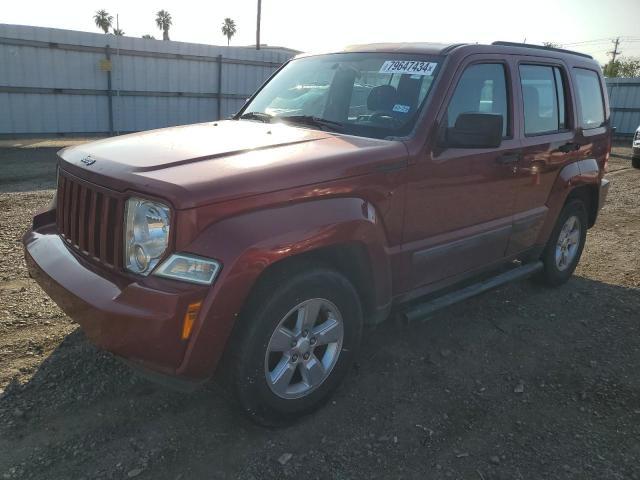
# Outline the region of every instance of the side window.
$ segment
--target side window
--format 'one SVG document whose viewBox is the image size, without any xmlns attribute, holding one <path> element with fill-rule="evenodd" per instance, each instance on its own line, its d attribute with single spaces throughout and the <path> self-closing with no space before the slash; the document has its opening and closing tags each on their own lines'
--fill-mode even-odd
<svg viewBox="0 0 640 480">
<path fill-rule="evenodd" d="M 586 129 L 600 127 L 604 122 L 604 107 L 599 76 L 595 71 L 579 68 L 574 69 L 576 83 L 577 97 L 581 113 L 580 126 Z"/>
<path fill-rule="evenodd" d="M 557 131 L 565 129 L 567 124 L 566 120 L 565 95 L 563 78 L 559 68 L 555 67 L 538 65 L 521 65 L 519 69 L 523 98 L 525 134 L 530 135 Z"/>
<path fill-rule="evenodd" d="M 453 127 L 460 113 L 491 113 L 503 116 L 503 136 L 508 136 L 508 108 L 505 70 L 503 64 L 496 64 L 489 63 L 472 65 L 465 70 L 456 88 L 447 110 L 448 127 Z"/>
</svg>

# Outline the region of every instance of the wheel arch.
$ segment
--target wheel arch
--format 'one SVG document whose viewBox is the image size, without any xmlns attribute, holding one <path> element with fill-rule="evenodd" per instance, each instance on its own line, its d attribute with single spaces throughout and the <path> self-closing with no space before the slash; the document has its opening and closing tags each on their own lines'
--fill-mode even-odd
<svg viewBox="0 0 640 480">
<path fill-rule="evenodd" d="M 322 266 L 336 271 L 346 277 L 353 285 L 361 299 L 365 324 L 374 324 L 384 319 L 379 319 L 376 290 L 372 261 L 367 251 L 367 247 L 361 242 L 354 241 L 343 243 L 339 243 L 306 251 L 298 254 L 282 258 L 266 267 L 256 280 L 251 292 L 268 284 L 271 278 L 283 275 L 285 271 L 295 271 L 307 265 L 312 266 Z"/>
<path fill-rule="evenodd" d="M 595 223 L 597 218 L 599 205 L 599 186 L 602 174 L 596 159 L 587 159 L 574 162 L 564 166 L 555 181 L 546 203 L 549 210 L 545 223 L 539 234 L 536 244 L 545 245 L 554 227 L 561 210 L 568 201 L 576 198 L 586 203 L 589 222 L 588 227 L 592 227 Z"/>
<path fill-rule="evenodd" d="M 598 186 L 593 184 L 583 184 L 577 186 L 570 191 L 563 205 L 565 205 L 572 200 L 577 199 L 583 202 L 587 211 L 588 221 L 588 228 L 593 227 L 596 221 L 598 213 L 599 197 L 600 192 Z"/>
<path fill-rule="evenodd" d="M 219 259 L 223 265 L 222 271 L 203 302 L 202 313 L 196 323 L 178 374 L 187 376 L 202 377 L 211 375 L 227 346 L 227 342 L 245 303 L 250 300 L 252 290 L 270 278 L 273 273 L 296 263 L 314 262 L 335 269 L 351 281 L 361 298 L 366 318 L 375 321 L 385 317 L 391 302 L 391 270 L 387 250 L 387 240 L 385 228 L 373 204 L 360 198 L 349 197 L 317 200 L 255 211 L 227 219 L 210 226 L 187 248 L 189 253 Z"/>
</svg>

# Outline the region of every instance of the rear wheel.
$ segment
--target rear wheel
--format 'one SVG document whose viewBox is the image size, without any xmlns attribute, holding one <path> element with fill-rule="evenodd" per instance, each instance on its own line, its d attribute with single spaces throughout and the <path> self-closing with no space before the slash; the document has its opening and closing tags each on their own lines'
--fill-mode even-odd
<svg viewBox="0 0 640 480">
<path fill-rule="evenodd" d="M 360 301 L 355 289 L 345 277 L 330 269 L 313 267 L 304 271 L 271 279 L 253 298 L 236 335 L 232 347 L 233 386 L 243 410 L 257 423 L 269 426 L 286 424 L 322 405 L 347 374 L 360 340 L 362 325 L 362 315 Z"/>
<path fill-rule="evenodd" d="M 585 205 L 582 201 L 576 199 L 568 202 L 562 210 L 541 258 L 545 267 L 537 278 L 545 284 L 551 286 L 557 286 L 566 282 L 572 275 L 579 261 L 585 244 L 588 221 Z"/>
</svg>

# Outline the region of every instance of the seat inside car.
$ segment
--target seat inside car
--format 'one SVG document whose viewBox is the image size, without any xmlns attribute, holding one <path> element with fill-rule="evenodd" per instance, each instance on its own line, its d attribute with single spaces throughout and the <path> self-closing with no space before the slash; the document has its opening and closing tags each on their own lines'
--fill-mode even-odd
<svg viewBox="0 0 640 480">
<path fill-rule="evenodd" d="M 540 96 L 537 88 L 529 85 L 526 85 L 522 87 L 525 116 L 525 128 L 527 132 L 535 133 L 550 130 L 547 127 L 548 119 L 544 119 L 540 114 Z"/>
<path fill-rule="evenodd" d="M 372 112 L 392 112 L 394 106 L 396 102 L 398 94 L 396 88 L 390 85 L 380 85 L 371 89 L 371 90 L 367 98 L 367 109 Z"/>
</svg>

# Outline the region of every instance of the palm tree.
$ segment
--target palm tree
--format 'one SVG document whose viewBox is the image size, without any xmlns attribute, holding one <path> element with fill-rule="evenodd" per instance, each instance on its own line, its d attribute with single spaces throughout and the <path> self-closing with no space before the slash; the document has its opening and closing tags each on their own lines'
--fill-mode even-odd
<svg viewBox="0 0 640 480">
<path fill-rule="evenodd" d="M 165 10 L 161 10 L 157 12 L 156 19 L 156 23 L 159 29 L 163 31 L 163 40 L 169 40 L 169 29 L 172 24 L 172 20 L 171 16 L 169 12 Z"/>
<path fill-rule="evenodd" d="M 97 27 L 103 30 L 106 35 L 109 31 L 109 28 L 112 26 L 113 18 L 107 11 L 103 9 L 96 12 L 93 18 Z"/>
<path fill-rule="evenodd" d="M 113 34 L 117 36 L 124 36 L 125 34 L 125 33 L 122 29 L 116 28 L 114 29 L 113 30 Z"/>
<path fill-rule="evenodd" d="M 227 37 L 228 41 L 228 46 L 231 38 L 235 35 L 236 31 L 236 26 L 235 21 L 228 17 L 225 19 L 221 29 L 223 34 Z"/>
</svg>

